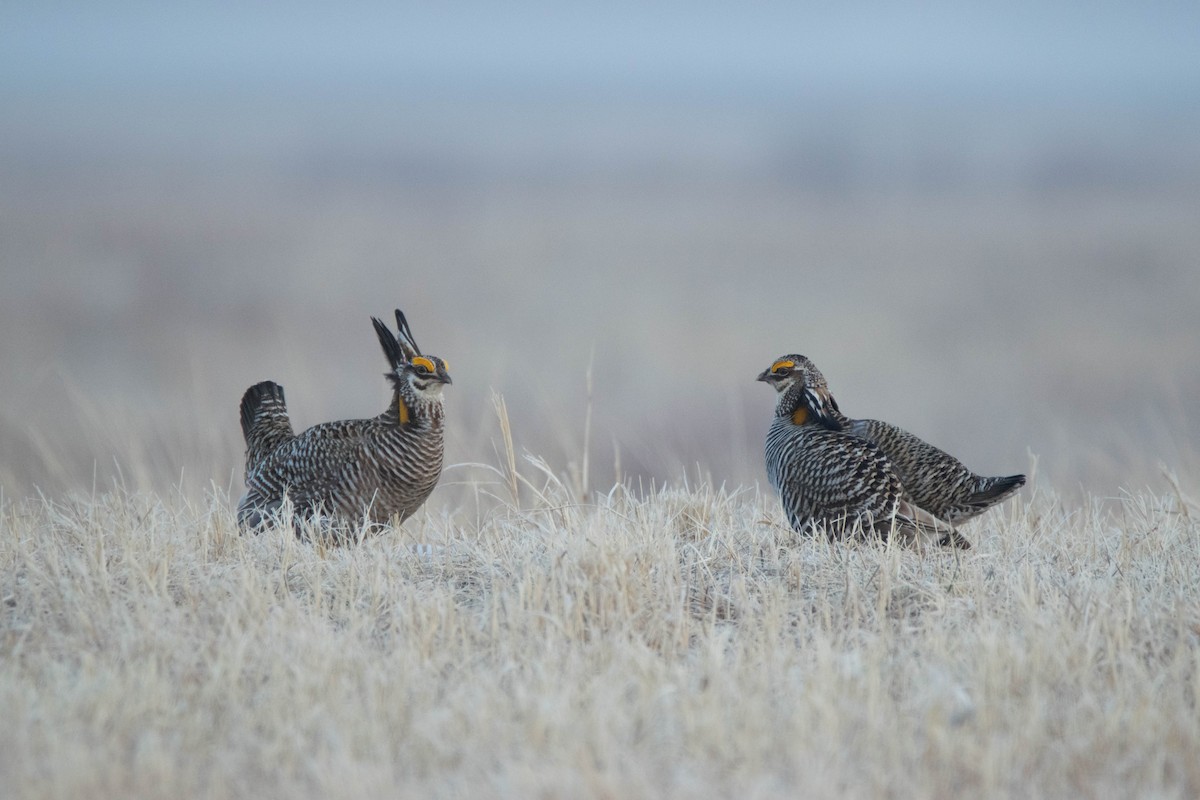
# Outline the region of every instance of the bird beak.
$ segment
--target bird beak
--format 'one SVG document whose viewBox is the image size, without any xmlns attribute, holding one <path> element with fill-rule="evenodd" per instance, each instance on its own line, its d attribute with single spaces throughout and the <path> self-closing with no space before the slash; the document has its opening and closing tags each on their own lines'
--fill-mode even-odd
<svg viewBox="0 0 1200 800">
<path fill-rule="evenodd" d="M 769 369 L 760 373 L 756 379 L 757 381 L 770 382 L 774 379 Z"/>
<path fill-rule="evenodd" d="M 453 382 L 451 378 L 448 373 L 444 370 L 439 370 L 436 374 L 437 379 L 441 382 L 445 384 L 452 384 Z"/>
</svg>

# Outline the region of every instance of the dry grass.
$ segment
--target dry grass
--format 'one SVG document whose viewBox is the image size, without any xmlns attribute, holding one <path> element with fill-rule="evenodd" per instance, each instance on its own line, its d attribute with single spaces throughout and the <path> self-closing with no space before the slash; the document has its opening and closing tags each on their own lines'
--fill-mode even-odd
<svg viewBox="0 0 1200 800">
<path fill-rule="evenodd" d="M 1188 797 L 1200 794 L 1200 664 L 1200 513 L 1182 497 L 1144 494 L 1068 507 L 1053 492 L 1031 491 L 968 529 L 976 548 L 961 558 L 886 547 L 799 541 L 781 525 L 774 497 L 683 480 L 670 488 L 581 495 L 542 463 L 502 456 L 490 479 L 473 484 L 476 499 L 450 514 L 417 516 L 402 528 L 353 548 L 325 549 L 280 532 L 241 537 L 222 490 L 206 500 L 121 491 L 69 501 L 7 500 L 0 509 L 0 769 L 5 797 L 460 797 L 1133 796 Z"/>
</svg>

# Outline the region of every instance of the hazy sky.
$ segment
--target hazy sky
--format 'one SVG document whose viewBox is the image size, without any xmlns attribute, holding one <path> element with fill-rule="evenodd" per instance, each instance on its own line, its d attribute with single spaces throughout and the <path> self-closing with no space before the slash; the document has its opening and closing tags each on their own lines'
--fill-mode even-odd
<svg viewBox="0 0 1200 800">
<path fill-rule="evenodd" d="M 658 89 L 707 91 L 745 88 L 874 91 L 912 90 L 1096 96 L 1131 93 L 1200 98 L 1200 2 L 859 3 L 681 3 L 607 2 L 603 4 L 458 2 L 425 4 L 268 2 L 253 5 L 216 2 L 58 2 L 43 0 L 7 0 L 0 11 L 0 85 L 11 89 L 69 87 L 203 87 L 211 83 L 265 85 L 299 81 L 436 81 L 452 86 L 495 83 L 532 88 L 594 83 Z"/>
</svg>

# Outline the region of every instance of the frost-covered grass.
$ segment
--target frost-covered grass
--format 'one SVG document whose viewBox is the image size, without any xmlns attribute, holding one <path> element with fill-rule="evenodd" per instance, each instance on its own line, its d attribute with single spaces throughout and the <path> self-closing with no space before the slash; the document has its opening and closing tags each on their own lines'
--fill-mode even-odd
<svg viewBox="0 0 1200 800">
<path fill-rule="evenodd" d="M 668 488 L 589 495 L 585 501 L 543 467 L 515 464 L 526 472 L 520 481 L 504 466 L 475 509 L 414 517 L 401 528 L 345 549 L 303 543 L 282 530 L 242 537 L 221 491 L 204 500 L 121 491 L 67 501 L 6 500 L 0 513 L 0 780 L 5 797 L 470 797 L 1195 796 L 1200 793 L 1200 511 L 1177 494 L 1067 503 L 1049 490 L 1031 489 L 965 529 L 975 548 L 964 554 L 800 540 L 782 525 L 774 496 L 681 480 Z"/>
</svg>

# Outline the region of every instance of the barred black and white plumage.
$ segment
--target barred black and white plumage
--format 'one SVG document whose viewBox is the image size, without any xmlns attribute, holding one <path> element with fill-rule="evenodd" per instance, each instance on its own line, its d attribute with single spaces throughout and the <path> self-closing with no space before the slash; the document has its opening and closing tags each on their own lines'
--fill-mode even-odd
<svg viewBox="0 0 1200 800">
<path fill-rule="evenodd" d="M 969 469 L 956 458 L 895 425 L 883 421 L 866 419 L 845 419 L 846 430 L 877 445 L 890 459 L 906 490 L 917 505 L 939 518 L 955 525 L 973 518 L 1006 499 L 1020 489 L 1027 481 L 1023 474 L 995 477 L 980 476 Z"/>
<path fill-rule="evenodd" d="M 251 529 L 270 522 L 288 498 L 298 518 L 347 523 L 403 521 L 420 507 L 435 487 L 442 470 L 444 417 L 442 388 L 451 382 L 444 359 L 420 353 L 402 312 L 396 309 L 398 337 L 378 318 L 371 318 L 391 369 L 385 374 L 394 387 L 392 401 L 382 414 L 373 418 L 327 422 L 293 434 L 281 385 L 267 380 L 248 389 L 241 400 L 241 421 L 246 444 L 246 492 L 238 504 L 238 522 Z"/>
<path fill-rule="evenodd" d="M 779 493 L 785 513 L 793 529 L 808 533 L 819 527 L 832 536 L 843 536 L 856 530 L 886 536 L 893 532 L 909 541 L 920 541 L 966 549 L 971 546 L 952 526 L 918 506 L 906 492 L 897 471 L 885 452 L 872 442 L 847 432 L 822 374 L 804 356 L 788 355 L 778 359 L 757 378 L 773 385 L 780 392 L 775 417 L 769 429 L 764 452 L 768 478 Z"/>
</svg>

